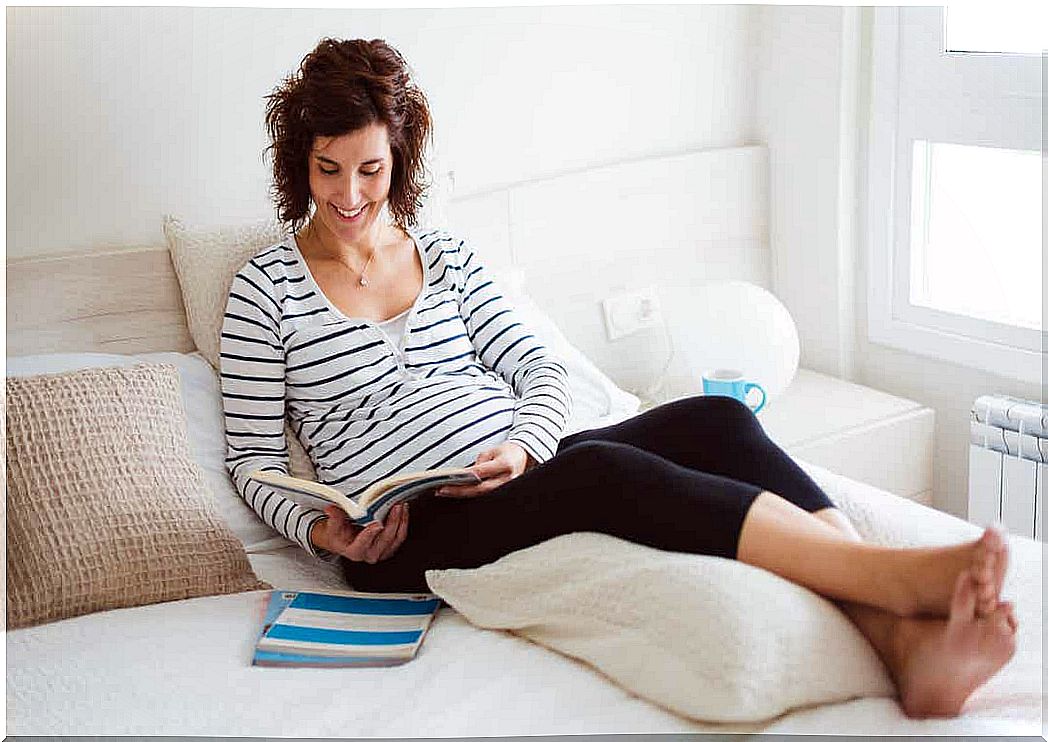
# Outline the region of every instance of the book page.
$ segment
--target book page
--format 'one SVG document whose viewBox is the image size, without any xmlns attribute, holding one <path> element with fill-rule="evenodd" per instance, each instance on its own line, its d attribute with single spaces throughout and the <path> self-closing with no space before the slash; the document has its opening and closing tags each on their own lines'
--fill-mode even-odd
<svg viewBox="0 0 1048 742">
<path fill-rule="evenodd" d="M 409 499 L 429 489 L 435 489 L 445 484 L 459 484 L 479 482 L 479 478 L 469 469 L 459 468 L 422 471 L 390 477 L 377 483 L 356 498 L 358 504 L 368 509 L 381 499 L 385 500 L 389 494 L 392 500 L 389 505 Z"/>
<path fill-rule="evenodd" d="M 366 516 L 366 510 L 344 494 L 333 487 L 320 483 L 289 476 L 271 471 L 256 471 L 249 474 L 250 479 L 269 485 L 296 503 L 309 507 L 321 509 L 330 503 L 334 503 L 344 510 L 353 519 Z"/>
</svg>

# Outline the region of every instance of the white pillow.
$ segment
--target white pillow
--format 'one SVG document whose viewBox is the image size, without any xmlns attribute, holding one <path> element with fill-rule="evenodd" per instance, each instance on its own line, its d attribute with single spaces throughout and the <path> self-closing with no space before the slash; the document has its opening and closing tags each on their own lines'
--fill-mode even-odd
<svg viewBox="0 0 1048 742">
<path fill-rule="evenodd" d="M 877 654 L 854 626 L 831 602 L 769 572 L 733 560 L 661 551 L 594 532 L 563 535 L 474 570 L 429 570 L 426 574 L 428 586 L 477 627 L 507 630 L 589 664 L 627 690 L 686 717 L 712 722 L 751 722 L 765 720 L 801 706 L 867 696 L 892 696 L 895 690 Z"/>
<path fill-rule="evenodd" d="M 549 316 L 538 307 L 530 297 L 523 295 L 512 300 L 524 323 L 563 361 L 568 372 L 569 386 L 572 396 L 572 411 L 564 435 L 623 420 L 635 414 L 640 406 L 639 398 L 621 389 L 568 340 Z"/>
<path fill-rule="evenodd" d="M 53 354 L 7 358 L 7 376 L 30 376 L 47 373 L 56 373 L 94 367 L 128 367 L 140 363 L 170 363 L 178 369 L 182 399 L 186 411 L 192 457 L 203 469 L 206 482 L 221 517 L 243 544 L 249 554 L 289 545 L 289 541 L 279 536 L 256 516 L 235 490 L 224 463 L 226 446 L 220 389 L 216 373 L 199 354 L 172 353 L 121 355 L 93 353 Z"/>
<path fill-rule="evenodd" d="M 531 330 L 563 361 L 568 372 L 573 409 L 564 433 L 568 435 L 580 431 L 621 421 L 635 414 L 640 406 L 639 398 L 619 387 L 568 340 L 558 326 L 534 301 L 525 291 L 525 272 L 518 268 L 505 268 L 497 270 L 499 286 L 518 314 L 523 324 Z"/>
</svg>

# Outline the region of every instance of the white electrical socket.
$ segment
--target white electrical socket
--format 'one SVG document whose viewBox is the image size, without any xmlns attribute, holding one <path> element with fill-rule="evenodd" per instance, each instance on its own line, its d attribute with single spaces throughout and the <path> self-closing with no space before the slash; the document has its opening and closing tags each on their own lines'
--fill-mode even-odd
<svg viewBox="0 0 1048 742">
<path fill-rule="evenodd" d="M 650 287 L 640 290 L 615 294 L 604 298 L 601 302 L 605 321 L 606 330 L 609 340 L 615 340 L 643 330 L 661 325 L 663 321 L 660 303 L 654 287 Z"/>
</svg>

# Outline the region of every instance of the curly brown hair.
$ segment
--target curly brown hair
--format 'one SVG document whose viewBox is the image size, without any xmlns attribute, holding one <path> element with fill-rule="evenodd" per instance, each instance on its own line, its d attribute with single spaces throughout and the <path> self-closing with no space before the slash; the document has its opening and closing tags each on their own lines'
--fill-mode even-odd
<svg viewBox="0 0 1048 742">
<path fill-rule="evenodd" d="M 271 190 L 281 220 L 297 230 L 307 219 L 311 200 L 308 159 L 316 136 L 340 136 L 376 123 L 386 125 L 393 159 L 388 207 L 393 220 L 399 227 L 414 226 L 428 185 L 423 153 L 431 137 L 431 117 L 425 94 L 412 82 L 410 69 L 401 54 L 382 40 L 340 40 L 325 38 L 302 61 L 297 73 L 290 76 L 267 97 L 265 122 L 271 144 L 264 151 L 272 157 L 273 181 Z"/>
</svg>

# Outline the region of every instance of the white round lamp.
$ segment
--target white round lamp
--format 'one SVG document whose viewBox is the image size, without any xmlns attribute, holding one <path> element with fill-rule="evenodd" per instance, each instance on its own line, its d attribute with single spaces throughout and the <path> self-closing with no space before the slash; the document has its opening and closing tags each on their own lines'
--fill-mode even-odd
<svg viewBox="0 0 1048 742">
<path fill-rule="evenodd" d="M 747 381 L 762 385 L 769 402 L 784 391 L 794 379 L 799 363 L 799 339 L 795 323 L 785 306 L 770 292 L 757 285 L 740 281 L 710 282 L 698 288 L 689 301 L 689 315 L 687 320 L 689 340 L 683 351 L 692 373 L 695 394 L 702 394 L 701 375 L 709 369 L 727 368 L 740 370 Z M 759 401 L 759 395 L 755 390 L 751 395 L 751 405 Z"/>
</svg>

